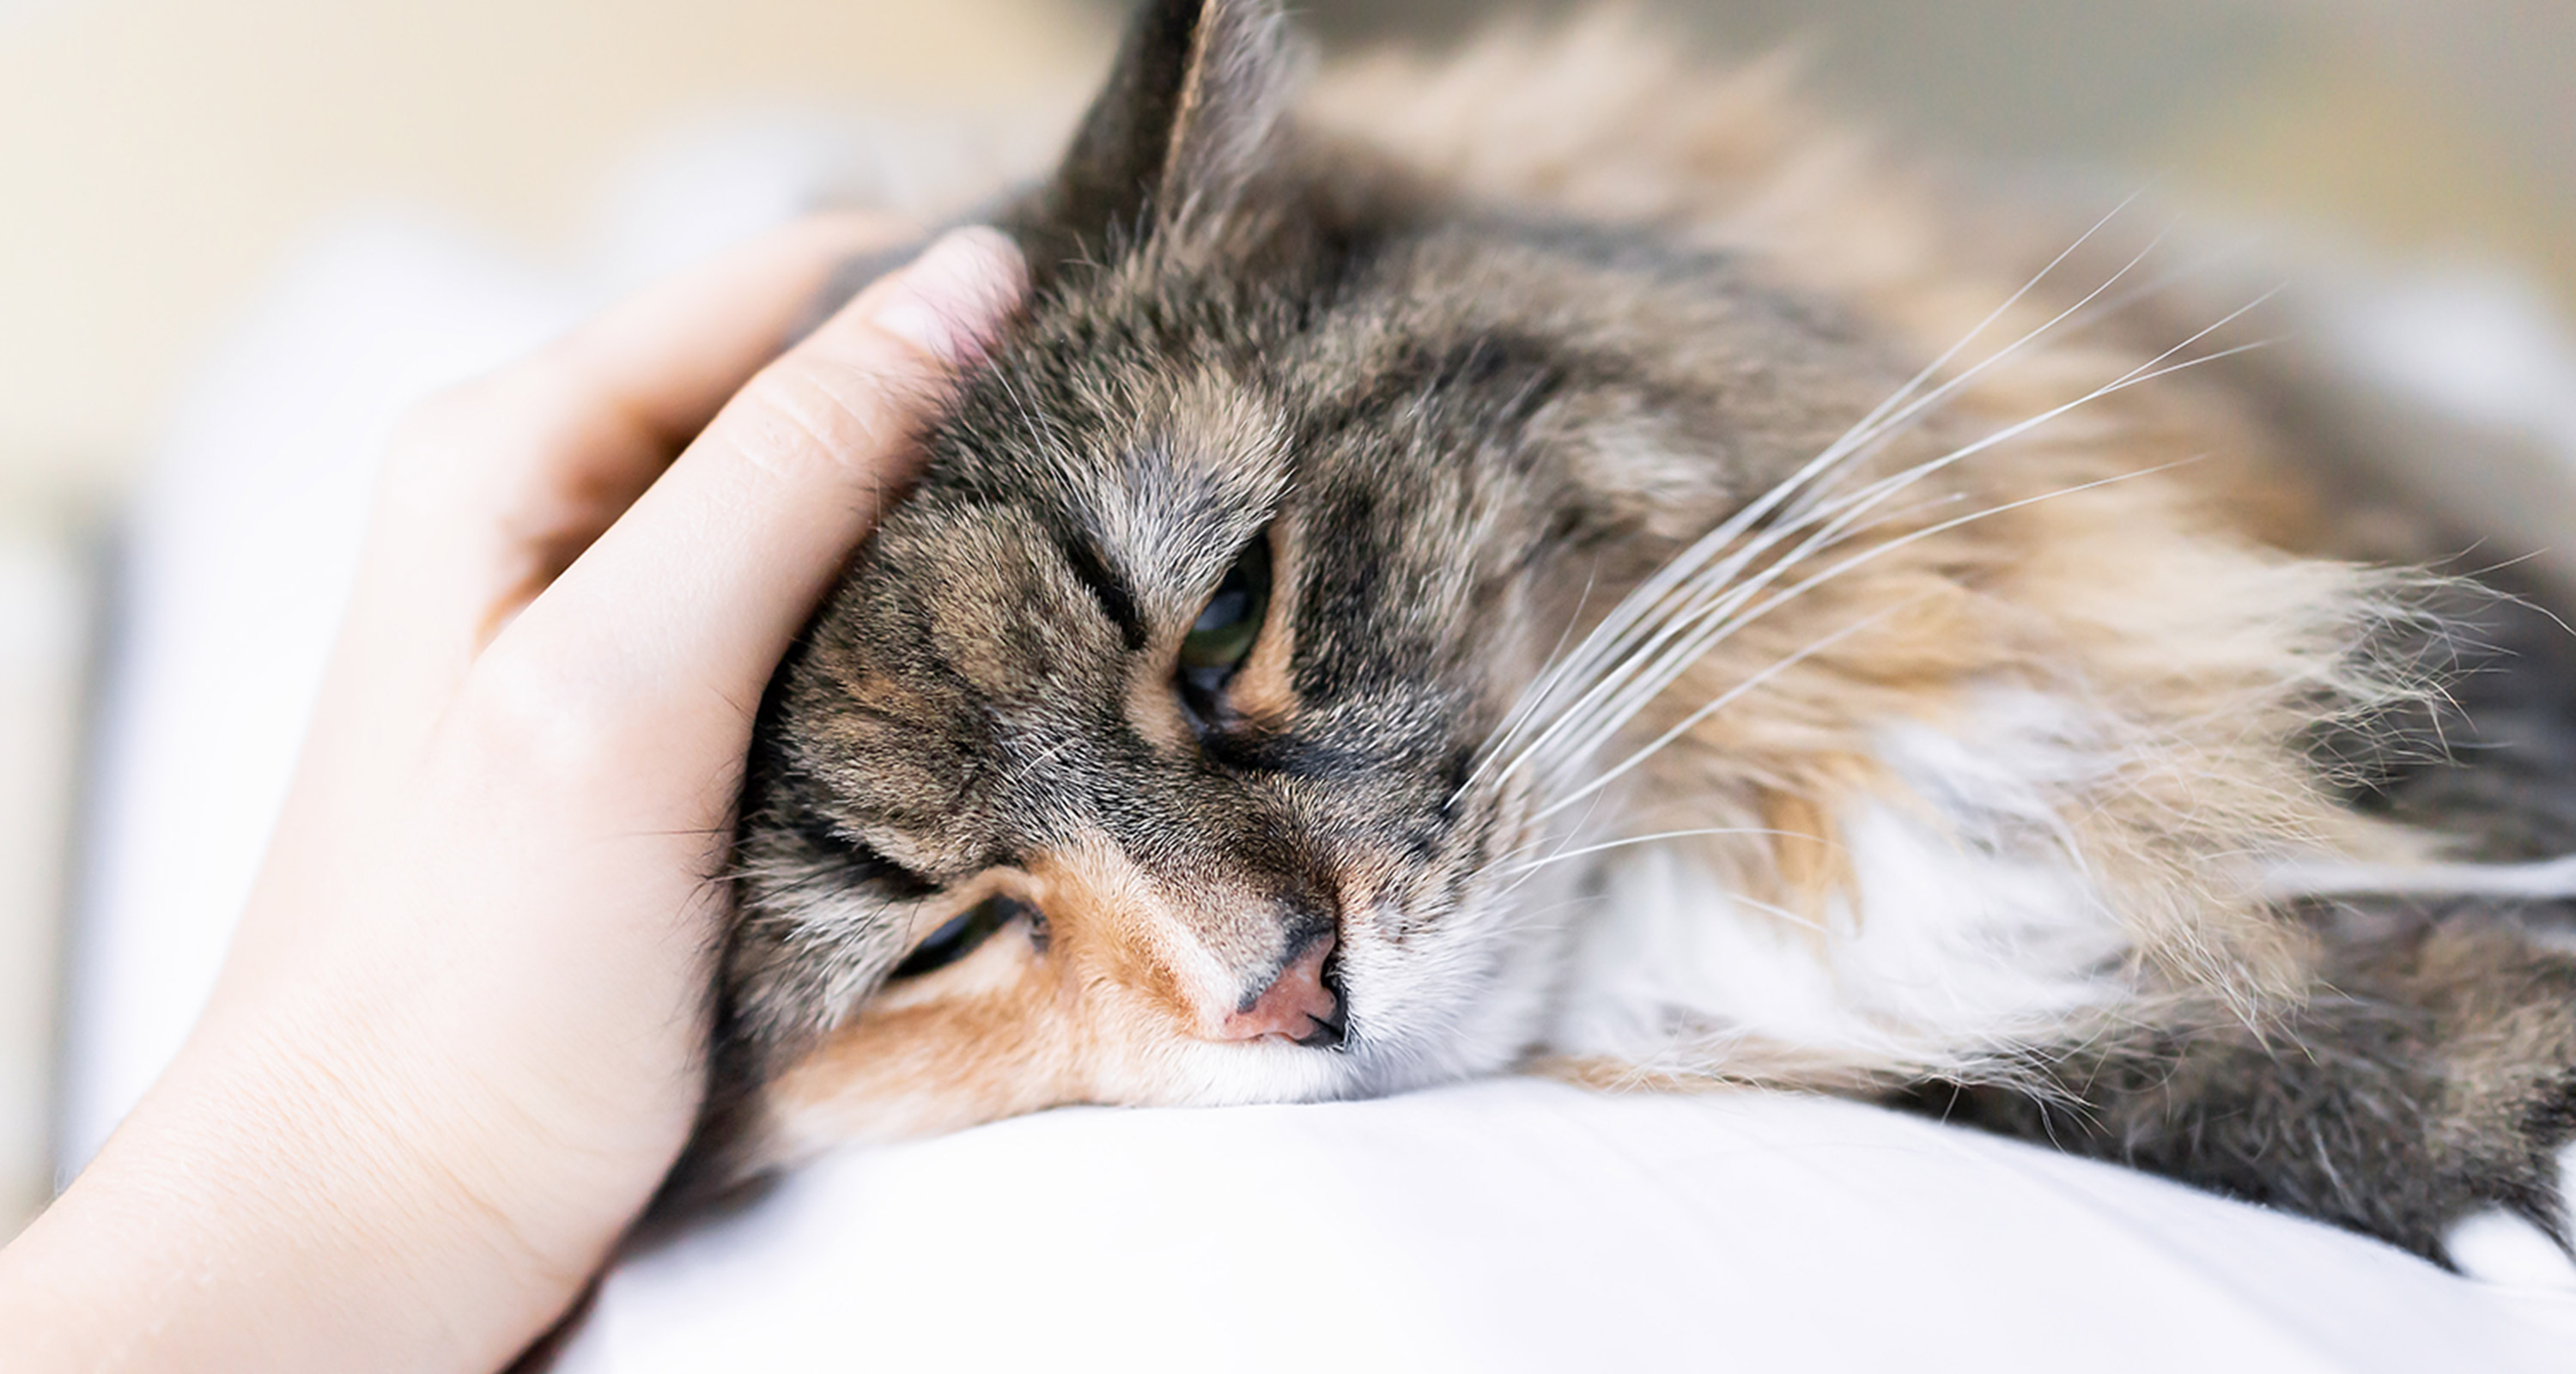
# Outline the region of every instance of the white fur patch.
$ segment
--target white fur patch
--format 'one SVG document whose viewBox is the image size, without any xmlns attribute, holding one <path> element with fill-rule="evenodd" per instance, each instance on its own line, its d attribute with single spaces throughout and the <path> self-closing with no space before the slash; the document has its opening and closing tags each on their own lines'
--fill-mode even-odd
<svg viewBox="0 0 2576 1374">
<path fill-rule="evenodd" d="M 2076 718 L 2058 702 L 2026 692 L 1988 694 L 1958 735 L 1907 722 L 1884 731 L 1882 757 L 1910 795 L 1859 803 L 1838 819 L 1856 890 L 1835 898 L 1819 930 L 1730 894 L 1686 849 L 1657 846 L 1622 852 L 1606 869 L 1607 899 L 1581 932 L 1553 1044 L 1566 1053 L 1608 1055 L 1644 1064 L 1726 1071 L 1725 1046 L 1747 1040 L 1849 1066 L 1914 1071 L 1968 1066 L 2064 1028 L 2070 1015 L 2117 1000 L 2129 990 L 2117 973 L 2131 940 L 2086 875 L 2056 810 L 2093 771 Z"/>
<path fill-rule="evenodd" d="M 2461 1221 L 2443 1241 L 2453 1261 L 2465 1275 L 2481 1281 L 2514 1288 L 2576 1293 L 2576 1263 L 2554 1241 L 2526 1220 L 2496 1208 Z M 2570 1186 L 2576 1186 L 2576 1145 L 2561 1150 L 2558 1166 L 2562 1210 L 2566 1210 Z"/>
</svg>

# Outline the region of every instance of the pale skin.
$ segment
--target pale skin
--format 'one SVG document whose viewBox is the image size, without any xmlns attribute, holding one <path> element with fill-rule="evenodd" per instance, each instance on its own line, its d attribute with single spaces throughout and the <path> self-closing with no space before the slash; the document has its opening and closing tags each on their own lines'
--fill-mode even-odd
<svg viewBox="0 0 2576 1374">
<path fill-rule="evenodd" d="M 778 350 L 837 260 L 894 241 L 882 222 L 808 221 L 629 301 L 534 356 L 423 406 L 386 458 L 364 562 L 284 813 L 213 999 L 180 1056 L 66 1193 L 0 1255 L 0 1363 L 13 1370 L 498 1370 L 544 1333 L 578 1297 L 677 1156 L 696 1111 L 734 795 L 762 686 L 839 571 L 910 474 L 918 426 L 1026 288 L 1018 254 L 991 230 L 953 234 L 781 356 Z"/>
</svg>

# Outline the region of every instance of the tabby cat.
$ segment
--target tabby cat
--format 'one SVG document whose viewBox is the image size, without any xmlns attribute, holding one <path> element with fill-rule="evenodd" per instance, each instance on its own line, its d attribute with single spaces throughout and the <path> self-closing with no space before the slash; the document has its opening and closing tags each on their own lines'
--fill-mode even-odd
<svg viewBox="0 0 2576 1374">
<path fill-rule="evenodd" d="M 1026 249 L 1034 293 L 925 438 L 927 471 L 862 552 L 772 686 L 745 791 L 708 1111 L 664 1202 L 678 1208 L 825 1144 L 931 1133 L 1066 1103 L 1215 1104 L 1353 1097 L 1523 1068 L 1609 1085 L 1770 1084 L 1908 1104 L 2341 1223 L 2436 1259 L 2462 1216 L 2501 1206 L 2567 1239 L 2554 1154 L 2576 1133 L 2576 965 L 2500 902 L 2352 895 L 2387 888 L 2547 886 L 2530 869 L 2465 867 L 2554 845 L 2546 825 L 2445 836 L 2423 820 L 2531 818 L 2523 800 L 2452 806 L 2461 768 L 2410 750 L 2459 724 L 2422 705 L 2453 631 L 2438 608 L 2512 605 L 2356 559 L 2331 454 L 2308 452 L 2236 366 L 2236 311 L 2185 320 L 2126 229 L 1975 212 L 1955 186 L 1805 112 L 1776 67 L 1712 75 L 1615 22 L 1501 35 L 1439 62 L 1384 56 L 1315 75 L 1268 0 L 1151 0 L 1056 170 L 982 212 Z M 2520 705 L 2560 719 L 2566 678 L 2524 669 Z"/>
</svg>

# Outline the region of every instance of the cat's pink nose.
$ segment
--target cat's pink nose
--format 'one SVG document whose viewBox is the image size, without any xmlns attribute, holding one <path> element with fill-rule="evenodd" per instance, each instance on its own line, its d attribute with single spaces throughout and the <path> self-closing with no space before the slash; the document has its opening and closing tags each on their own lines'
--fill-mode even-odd
<svg viewBox="0 0 2576 1374">
<path fill-rule="evenodd" d="M 1316 940 L 1287 965 L 1274 981 L 1240 1008 L 1226 1017 L 1215 1038 L 1231 1041 L 1250 1041 L 1265 1037 L 1280 1037 L 1311 1048 L 1327 1048 L 1340 1044 L 1346 1031 L 1341 999 L 1325 978 L 1325 966 L 1337 943 L 1329 933 Z"/>
</svg>

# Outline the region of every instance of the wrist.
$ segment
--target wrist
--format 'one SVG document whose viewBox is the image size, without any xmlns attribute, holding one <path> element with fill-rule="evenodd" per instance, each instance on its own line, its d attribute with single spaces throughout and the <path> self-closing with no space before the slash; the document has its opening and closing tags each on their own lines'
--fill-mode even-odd
<svg viewBox="0 0 2576 1374">
<path fill-rule="evenodd" d="M 337 1026 L 329 1060 L 297 1048 L 327 1028 L 208 1024 L 68 1193 L 11 1248 L 0 1292 L 46 1319 L 11 1325 L 58 1342 L 28 1367 L 73 1369 L 398 1368 L 484 1371 L 502 1366 L 567 1308 L 624 1223 L 614 1204 L 524 1174 L 523 1161 L 551 1156 L 528 1139 L 532 1126 L 468 1082 L 425 1082 L 416 1071 L 351 1075 L 378 1054 L 349 1038 L 390 1031 Z M 528 1245 L 531 1217 L 558 1248 Z"/>
</svg>

